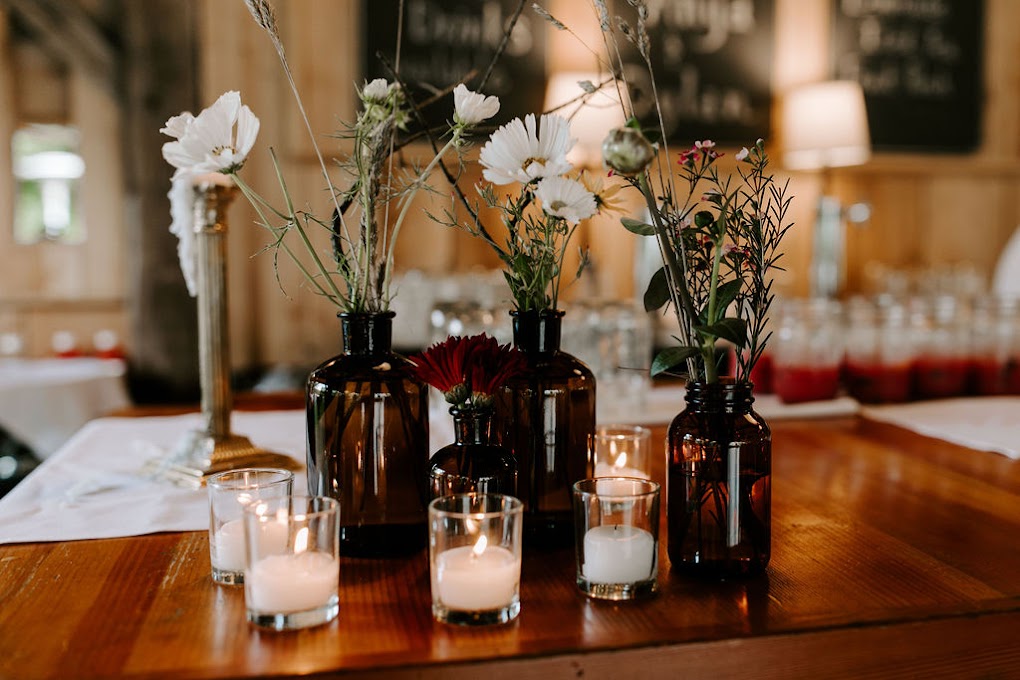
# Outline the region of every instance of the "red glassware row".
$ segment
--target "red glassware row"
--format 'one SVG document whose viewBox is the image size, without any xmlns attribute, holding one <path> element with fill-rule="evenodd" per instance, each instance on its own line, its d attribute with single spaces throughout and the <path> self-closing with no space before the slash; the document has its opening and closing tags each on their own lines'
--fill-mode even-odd
<svg viewBox="0 0 1020 680">
<path fill-rule="evenodd" d="M 768 356 L 763 356 L 752 372 L 751 379 L 758 394 L 774 393 L 787 403 L 832 399 L 838 396 L 842 390 L 862 403 L 900 403 L 912 400 L 935 399 L 974 395 L 1020 395 L 1020 361 L 1014 358 L 1004 362 L 988 358 L 969 359 L 929 357 L 919 357 L 909 363 L 892 366 L 846 361 L 839 368 L 790 365 L 776 367 Z"/>
</svg>

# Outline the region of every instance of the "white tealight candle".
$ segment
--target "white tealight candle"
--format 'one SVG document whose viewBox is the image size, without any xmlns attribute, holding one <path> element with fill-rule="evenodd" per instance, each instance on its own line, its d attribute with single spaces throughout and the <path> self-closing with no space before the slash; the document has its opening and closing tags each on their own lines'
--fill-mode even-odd
<svg viewBox="0 0 1020 680">
<path fill-rule="evenodd" d="M 249 608 L 260 612 L 287 613 L 309 611 L 326 605 L 337 595 L 339 580 L 339 562 L 328 554 L 316 551 L 308 551 L 294 554 L 270 555 L 256 562 L 245 575 L 246 593 Z"/>
<path fill-rule="evenodd" d="M 485 611 L 511 606 L 517 592 L 520 574 L 520 563 L 511 551 L 499 546 L 484 548 L 479 552 L 476 547 L 462 546 L 442 552 L 436 559 L 436 580 L 440 601 L 449 609 L 461 611 Z"/>
<path fill-rule="evenodd" d="M 243 521 L 239 519 L 225 522 L 215 533 L 211 555 L 212 566 L 218 570 L 241 572 L 245 566 L 245 541 Z M 286 525 L 278 522 L 266 522 L 259 525 L 260 538 L 259 545 L 262 554 L 278 554 L 286 551 L 288 537 Z"/>
<path fill-rule="evenodd" d="M 594 477 L 598 478 L 609 477 L 626 477 L 644 479 L 650 479 L 650 475 L 638 469 L 626 466 L 611 465 L 604 462 L 598 462 L 595 466 Z"/>
<path fill-rule="evenodd" d="M 630 584 L 645 581 L 654 576 L 652 572 L 655 555 L 655 542 L 653 536 L 646 530 L 636 527 L 615 524 L 595 527 L 586 532 L 584 539 L 584 563 L 582 567 L 582 574 L 589 582 L 603 584 Z"/>
<path fill-rule="evenodd" d="M 211 561 L 214 568 L 225 571 L 243 571 L 245 564 L 245 545 L 244 528 L 242 520 L 230 520 L 221 525 L 215 533 L 211 554 Z"/>
</svg>

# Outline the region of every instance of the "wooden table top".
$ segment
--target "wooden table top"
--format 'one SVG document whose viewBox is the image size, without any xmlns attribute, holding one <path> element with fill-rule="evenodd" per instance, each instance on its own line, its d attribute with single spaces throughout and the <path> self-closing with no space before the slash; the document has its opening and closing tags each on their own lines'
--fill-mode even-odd
<svg viewBox="0 0 1020 680">
<path fill-rule="evenodd" d="M 974 451 L 859 418 L 774 422 L 773 533 L 772 562 L 765 577 L 717 584 L 673 576 L 662 549 L 659 592 L 653 599 L 624 603 L 592 602 L 575 589 L 573 546 L 550 553 L 524 553 L 520 618 L 506 626 L 469 630 L 433 622 L 425 552 L 405 560 L 342 560 L 340 618 L 322 627 L 287 633 L 264 632 L 245 623 L 242 588 L 215 585 L 210 578 L 206 532 L 173 533 L 123 539 L 0 546 L 0 678 L 84 678 L 116 676 L 194 678 L 360 675 L 367 677 L 756 677 L 1020 677 L 1020 464 L 1000 455 Z"/>
</svg>

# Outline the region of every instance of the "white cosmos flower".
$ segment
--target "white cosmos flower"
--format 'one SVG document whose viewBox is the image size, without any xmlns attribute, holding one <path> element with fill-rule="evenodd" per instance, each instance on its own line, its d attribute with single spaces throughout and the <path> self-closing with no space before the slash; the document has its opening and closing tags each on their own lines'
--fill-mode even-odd
<svg viewBox="0 0 1020 680">
<path fill-rule="evenodd" d="M 563 177 L 545 177 L 539 181 L 536 187 L 536 196 L 542 202 L 544 210 L 547 214 L 561 218 L 572 224 L 594 215 L 597 209 L 597 205 L 595 195 L 586 189 L 583 184 L 575 180 Z"/>
<path fill-rule="evenodd" d="M 494 96 L 487 96 L 470 90 L 463 84 L 458 84 L 454 90 L 455 111 L 454 116 L 455 122 L 466 126 L 475 125 L 493 116 L 500 110 L 500 100 Z"/>
<path fill-rule="evenodd" d="M 235 171 L 242 166 L 256 139 L 260 124 L 259 120 L 246 105 L 242 105 L 238 91 L 225 92 L 213 105 L 194 116 L 187 112 L 169 119 L 161 132 L 177 139 L 162 146 L 163 157 L 177 169 L 177 173 L 197 174 Z"/>
<path fill-rule="evenodd" d="M 573 168 L 566 159 L 566 155 L 577 140 L 570 137 L 569 122 L 563 117 L 553 114 L 546 114 L 541 117 L 540 128 L 537 132 L 535 114 L 528 114 L 523 122 L 518 117 L 496 130 L 480 151 L 479 161 L 484 166 L 483 175 L 487 181 L 497 185 L 503 185 L 515 182 L 527 183 L 538 178 L 561 175 Z"/>
</svg>

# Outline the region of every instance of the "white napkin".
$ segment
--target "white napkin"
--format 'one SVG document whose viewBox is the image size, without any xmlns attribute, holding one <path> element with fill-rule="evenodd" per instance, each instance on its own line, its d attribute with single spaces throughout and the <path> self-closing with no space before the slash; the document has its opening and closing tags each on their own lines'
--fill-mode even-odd
<svg viewBox="0 0 1020 680">
<path fill-rule="evenodd" d="M 961 398 L 919 402 L 906 404 L 865 407 L 861 415 L 871 419 L 887 422 L 928 436 L 975 449 L 1000 453 L 1014 459 L 1020 459 L 1020 396 Z"/>
<path fill-rule="evenodd" d="M 147 459 L 166 454 L 189 431 L 201 427 L 201 417 L 197 413 L 182 416 L 139 418 L 105 418 L 90 422 L 0 501 L 0 543 L 55 541 L 131 536 L 167 531 L 205 530 L 209 524 L 207 491 L 187 489 L 143 477 L 139 472 Z M 305 415 L 303 411 L 233 413 L 233 432 L 250 437 L 256 445 L 305 461 Z M 306 488 L 304 473 L 296 474 L 294 490 Z"/>
</svg>

